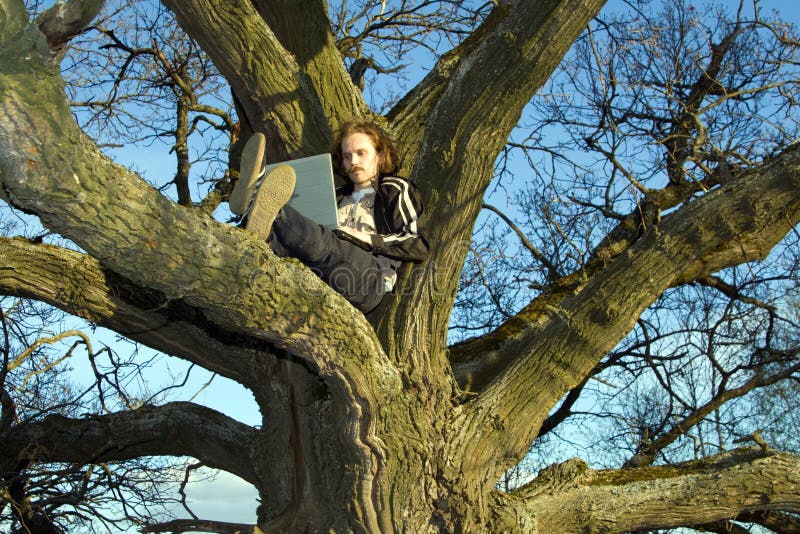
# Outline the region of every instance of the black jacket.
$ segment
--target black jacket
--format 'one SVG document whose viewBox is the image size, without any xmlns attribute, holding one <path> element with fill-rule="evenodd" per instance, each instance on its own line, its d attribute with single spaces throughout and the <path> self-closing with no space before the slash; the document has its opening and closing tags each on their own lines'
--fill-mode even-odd
<svg viewBox="0 0 800 534">
<path fill-rule="evenodd" d="M 419 220 L 423 211 L 423 207 L 418 190 L 414 184 L 405 178 L 389 176 L 379 178 L 376 193 L 373 213 L 377 234 L 373 234 L 371 251 L 376 254 L 402 261 L 422 261 L 429 251 L 429 244 L 422 234 Z M 353 193 L 353 184 L 349 183 L 337 189 L 337 202 Z"/>
</svg>

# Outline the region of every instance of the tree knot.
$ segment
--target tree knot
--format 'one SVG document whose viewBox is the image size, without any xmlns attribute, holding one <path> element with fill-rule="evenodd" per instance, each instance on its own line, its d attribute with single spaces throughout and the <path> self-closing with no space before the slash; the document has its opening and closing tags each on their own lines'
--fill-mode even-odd
<svg viewBox="0 0 800 534">
<path fill-rule="evenodd" d="M 585 477 L 586 473 L 590 470 L 588 464 L 583 460 L 579 458 L 573 458 L 564 462 L 549 466 L 541 470 L 534 483 L 541 490 L 553 493 L 563 491 L 569 488 L 577 486 L 582 482 Z"/>
</svg>

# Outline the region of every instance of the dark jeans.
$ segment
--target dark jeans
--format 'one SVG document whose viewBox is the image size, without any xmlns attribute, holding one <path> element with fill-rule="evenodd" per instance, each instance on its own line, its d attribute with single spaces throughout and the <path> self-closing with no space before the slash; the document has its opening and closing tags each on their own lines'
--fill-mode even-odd
<svg viewBox="0 0 800 534">
<path fill-rule="evenodd" d="M 314 271 L 325 282 L 360 310 L 365 313 L 375 308 L 382 300 L 384 293 L 383 280 L 374 256 L 369 252 L 354 244 L 340 238 L 331 230 L 316 223 L 302 215 L 289 206 L 284 206 L 273 223 L 270 244 L 276 255 L 296 258 Z"/>
</svg>

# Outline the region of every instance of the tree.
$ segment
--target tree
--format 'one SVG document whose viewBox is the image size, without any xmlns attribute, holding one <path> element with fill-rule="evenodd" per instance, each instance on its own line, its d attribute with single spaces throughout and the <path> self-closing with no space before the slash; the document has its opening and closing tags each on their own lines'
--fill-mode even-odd
<svg viewBox="0 0 800 534">
<path fill-rule="evenodd" d="M 77 244 L 81 251 L 18 239 L 2 239 L 2 293 L 44 302 L 237 381 L 252 391 L 264 417 L 261 428 L 252 428 L 214 410 L 182 401 L 83 417 L 55 415 L 6 429 L 0 442 L 0 473 L 12 473 L 19 462 L 87 464 L 159 456 L 189 456 L 250 481 L 260 493 L 258 528 L 264 531 L 437 531 L 614 532 L 706 524 L 753 512 L 800 512 L 797 455 L 759 447 L 739 449 L 676 465 L 594 470 L 577 458 L 542 470 L 533 482 L 507 493 L 494 489 L 504 472 L 521 460 L 536 437 L 548 426 L 548 414 L 582 386 L 652 304 L 668 290 L 704 280 L 724 269 L 763 259 L 798 224 L 800 201 L 798 148 L 790 145 L 735 163 L 705 150 L 691 115 L 708 99 L 730 88 L 711 62 L 685 91 L 693 108 L 666 125 L 668 181 L 661 187 L 641 187 L 625 213 L 605 210 L 617 226 L 593 225 L 602 235 L 586 234 L 592 252 L 558 263 L 548 259 L 543 290 L 488 333 L 448 347 L 448 323 L 473 230 L 497 160 L 525 108 L 602 5 L 601 1 L 494 2 L 471 33 L 438 60 L 426 76 L 380 117 L 370 111 L 358 87 L 360 69 L 347 69 L 323 2 L 272 2 L 164 1 L 185 32 L 202 48 L 233 89 L 243 128 L 265 132 L 274 160 L 326 151 L 336 125 L 353 115 L 373 116 L 393 131 L 403 149 L 403 173 L 418 181 L 427 203 L 426 232 L 434 246 L 426 262 L 403 268 L 396 296 L 366 318 L 296 262 L 281 260 L 243 230 L 215 221 L 202 209 L 170 200 L 131 171 L 113 163 L 74 123 L 59 68 L 62 47 L 93 20 L 102 2 L 89 0 L 61 3 L 31 23 L 22 1 L 0 0 L 0 183 L 4 200 Z M 711 42 L 718 60 L 746 23 L 740 18 L 729 38 Z M 552 204 L 549 213 L 555 229 L 559 215 Z"/>
<path fill-rule="evenodd" d="M 509 144 L 508 151 L 523 151 L 537 175 L 533 185 L 515 196 L 519 214 L 514 222 L 492 205 L 484 240 L 473 247 L 456 310 L 455 333 L 490 328 L 499 318 L 513 316 L 516 303 L 529 301 L 554 272 L 569 272 L 588 261 L 602 235 L 634 208 L 653 219 L 619 225 L 635 232 L 636 224 L 651 224 L 668 205 L 657 199 L 659 210 L 648 203 L 669 175 L 679 185 L 682 175 L 707 186 L 706 177 L 727 169 L 728 162 L 747 164 L 794 142 L 798 121 L 785 111 L 794 104 L 771 91 L 794 94 L 796 46 L 772 42 L 786 27 L 748 24 L 716 8 L 702 9 L 677 1 L 656 10 L 642 9 L 598 20 L 532 102 L 525 129 Z M 721 450 L 755 432 L 781 443 L 796 404 L 785 395 L 786 381 L 797 378 L 796 341 L 797 243 L 793 233 L 776 248 L 768 261 L 732 268 L 666 291 L 639 318 L 633 332 L 597 365 L 591 378 L 573 390 L 544 426 L 539 437 L 554 429 L 571 436 L 562 445 L 578 444 L 607 466 L 654 461 L 673 462 Z M 708 79 L 725 81 L 701 100 L 696 95 Z M 772 389 L 783 401 L 779 412 L 768 402 L 750 402 L 754 397 L 773 398 Z M 520 254 L 511 253 L 516 234 L 521 235 Z M 511 180 L 511 170 L 500 164 L 503 180 Z M 574 435 L 597 436 L 598 430 L 604 437 L 595 445 L 592 439 Z"/>
</svg>

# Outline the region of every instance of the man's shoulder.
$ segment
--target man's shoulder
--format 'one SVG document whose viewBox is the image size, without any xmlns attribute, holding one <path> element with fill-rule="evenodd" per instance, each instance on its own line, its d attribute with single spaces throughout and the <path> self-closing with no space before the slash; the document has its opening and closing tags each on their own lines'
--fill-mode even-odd
<svg viewBox="0 0 800 534">
<path fill-rule="evenodd" d="M 400 209 L 407 211 L 412 210 L 417 213 L 422 213 L 422 201 L 421 194 L 413 181 L 407 178 L 398 176 L 386 176 L 381 179 L 379 196 L 389 206 L 403 206 Z"/>
<path fill-rule="evenodd" d="M 410 179 L 405 177 L 391 175 L 389 176 L 382 176 L 380 183 L 380 188 L 383 192 L 415 190 L 417 185 Z"/>
<path fill-rule="evenodd" d="M 412 180 L 406 177 L 397 175 L 385 175 L 381 177 L 381 183 L 406 183 L 413 184 Z"/>
</svg>

